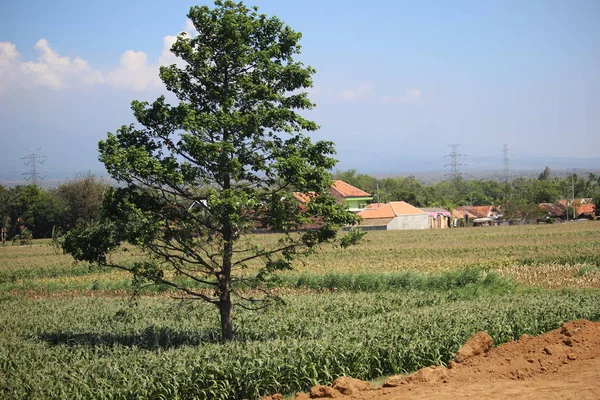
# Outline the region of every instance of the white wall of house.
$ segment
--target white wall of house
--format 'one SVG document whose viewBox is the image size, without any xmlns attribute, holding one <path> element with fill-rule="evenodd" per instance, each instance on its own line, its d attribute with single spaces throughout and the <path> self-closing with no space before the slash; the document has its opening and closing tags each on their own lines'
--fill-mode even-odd
<svg viewBox="0 0 600 400">
<path fill-rule="evenodd" d="M 415 214 L 411 215 L 402 215 L 398 216 L 391 221 L 387 226 L 388 231 L 389 230 L 418 229 L 429 229 L 430 227 L 428 214 Z"/>
</svg>

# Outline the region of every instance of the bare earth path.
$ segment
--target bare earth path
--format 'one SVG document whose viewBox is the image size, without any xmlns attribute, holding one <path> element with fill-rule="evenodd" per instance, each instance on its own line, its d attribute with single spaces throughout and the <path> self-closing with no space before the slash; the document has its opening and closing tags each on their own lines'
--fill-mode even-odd
<svg viewBox="0 0 600 400">
<path fill-rule="evenodd" d="M 438 367 L 426 368 L 410 377 L 399 377 L 388 380 L 397 387 L 386 387 L 369 390 L 352 389 L 341 389 L 346 395 L 327 387 L 330 395 L 324 396 L 345 399 L 378 400 L 465 399 L 575 399 L 600 399 L 600 323 L 583 320 L 567 322 L 560 328 L 536 337 L 523 337 L 467 359 L 460 363 L 452 363 L 452 369 Z M 298 394 L 296 399 L 307 399 L 309 394 Z M 317 398 L 314 392 L 312 398 Z"/>
<path fill-rule="evenodd" d="M 449 382 L 445 384 L 418 384 L 408 387 L 374 390 L 368 393 L 364 392 L 365 396 L 355 396 L 356 399 L 388 400 L 455 399 L 488 399 L 492 400 L 509 399 L 529 399 L 533 400 L 550 399 L 574 399 L 583 400 L 600 399 L 600 358 L 581 361 L 577 360 L 561 368 L 559 373 L 549 373 L 523 380 L 513 380 L 506 378 L 493 378 L 472 382 Z"/>
</svg>

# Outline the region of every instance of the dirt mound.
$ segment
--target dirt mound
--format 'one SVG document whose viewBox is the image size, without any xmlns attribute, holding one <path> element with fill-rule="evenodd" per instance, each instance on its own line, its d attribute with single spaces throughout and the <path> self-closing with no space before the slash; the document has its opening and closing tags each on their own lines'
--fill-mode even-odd
<svg viewBox="0 0 600 400">
<path fill-rule="evenodd" d="M 325 397 L 380 400 L 403 399 L 440 399 L 444 398 L 501 399 L 509 397 L 533 399 L 558 398 L 597 399 L 600 386 L 600 323 L 583 320 L 564 323 L 561 328 L 536 337 L 522 336 L 519 340 L 506 343 L 496 348 L 491 348 L 491 338 L 484 332 L 476 333 L 458 352 L 456 362 L 451 362 L 448 369 L 441 367 L 427 367 L 407 376 L 397 376 L 387 379 L 383 388 L 371 389 L 363 385 L 361 389 L 348 391 L 346 395 L 333 387 L 322 386 L 313 388 L 309 394 L 297 394 L 298 399 Z M 343 382 L 353 382 L 344 377 Z"/>
</svg>

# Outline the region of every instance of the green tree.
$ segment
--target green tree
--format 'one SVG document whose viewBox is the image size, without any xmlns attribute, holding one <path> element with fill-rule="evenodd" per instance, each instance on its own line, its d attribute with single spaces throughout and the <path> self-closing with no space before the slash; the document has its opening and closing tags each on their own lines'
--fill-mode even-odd
<svg viewBox="0 0 600 400">
<path fill-rule="evenodd" d="M 551 176 L 551 170 L 549 166 L 546 166 L 544 170 L 538 175 L 538 180 L 549 180 Z"/>
<path fill-rule="evenodd" d="M 56 224 L 60 216 L 61 211 L 59 202 L 55 192 L 51 190 L 43 190 L 37 186 L 33 185 L 21 186 L 0 191 L 0 199 L 3 205 L 0 208 L 3 218 L 3 223 L 7 231 L 7 236 L 11 238 L 22 233 L 22 229 L 26 229 L 36 238 L 41 238 L 50 237 L 52 231 L 52 227 Z"/>
<path fill-rule="evenodd" d="M 545 215 L 545 212 L 539 205 L 526 202 L 522 200 L 506 200 L 501 206 L 503 217 L 508 220 L 515 220 L 522 224 L 526 223 L 528 221 L 540 219 Z"/>
<path fill-rule="evenodd" d="M 295 60 L 301 36 L 276 18 L 258 14 L 257 9 L 227 1 L 215 1 L 215 8 L 192 7 L 188 15 L 198 33 L 194 38 L 181 33 L 170 50 L 184 61 L 184 65 L 161 67 L 160 76 L 165 85 L 180 101 L 172 107 L 161 97 L 151 104 L 134 101 L 131 107 L 140 126 L 124 126 L 99 144 L 100 158 L 112 177 L 125 186 L 107 192 L 101 218 L 87 229 L 72 231 L 65 239 L 64 248 L 78 260 L 86 260 L 131 271 L 136 279 L 167 285 L 183 291 L 183 298 L 202 299 L 217 306 L 220 311 L 222 340 L 233 339 L 232 304 L 255 309 L 267 305 L 271 297 L 249 298 L 243 287 L 263 289 L 278 270 L 289 268 L 294 257 L 317 249 L 319 245 L 339 240 L 345 246 L 360 237 L 360 233 L 347 235 L 339 239 L 338 227 L 356 222 L 356 217 L 339 206 L 329 194 L 331 175 L 327 172 L 335 166 L 333 143 L 321 141 L 314 144 L 300 132 L 317 130 L 317 125 L 301 116 L 297 110 L 312 109 L 313 105 L 303 90 L 311 86 L 314 70 Z M 148 254 L 149 259 L 126 265 L 112 263 L 107 256 L 125 241 L 136 244 Z M 281 232 L 280 238 L 273 246 L 255 244 L 247 233 L 256 228 Z M 293 198 L 294 190 L 312 194 L 312 200 L 304 206 Z M 257 273 L 251 273 L 254 262 L 262 264 Z M 209 285 L 213 291 L 197 290 L 198 285 Z M 175 271 L 179 279 L 171 279 L 166 270 Z M 303 231 L 308 223 L 318 227 Z"/>
<path fill-rule="evenodd" d="M 88 225 L 99 215 L 102 204 L 104 193 L 108 190 L 108 185 L 102 180 L 96 176 L 90 173 L 79 175 L 63 184 L 58 187 L 57 194 L 63 205 L 60 226 L 69 229 L 79 225 Z"/>
</svg>

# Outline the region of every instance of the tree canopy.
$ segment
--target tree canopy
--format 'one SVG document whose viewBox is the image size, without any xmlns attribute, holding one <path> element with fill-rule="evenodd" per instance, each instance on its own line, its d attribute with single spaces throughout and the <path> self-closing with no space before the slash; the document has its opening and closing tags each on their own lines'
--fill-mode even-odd
<svg viewBox="0 0 600 400">
<path fill-rule="evenodd" d="M 123 126 L 99 143 L 100 158 L 110 175 L 123 185 L 107 192 L 100 220 L 88 228 L 72 231 L 66 238 L 65 247 L 75 258 L 128 270 L 139 280 L 163 284 L 179 289 L 183 298 L 199 298 L 216 305 L 220 309 L 222 339 L 233 339 L 232 304 L 254 309 L 268 304 L 270 297 L 249 296 L 244 289 L 264 290 L 276 271 L 289 268 L 294 257 L 315 250 L 320 244 L 337 241 L 339 227 L 355 223 L 356 217 L 337 204 L 327 191 L 332 181 L 329 171 L 335 164 L 333 143 L 325 141 L 313 143 L 303 132 L 315 131 L 319 126 L 298 113 L 314 106 L 304 90 L 311 87 L 314 70 L 293 58 L 300 52 L 300 35 L 277 18 L 258 14 L 258 9 L 229 1 L 215 1 L 215 7 L 192 7 L 188 15 L 198 33 L 194 37 L 181 32 L 171 51 L 181 59 L 181 63 L 159 68 L 164 86 L 180 100 L 171 106 L 162 95 L 153 103 L 132 101 L 132 109 L 137 123 Z M 147 257 L 131 264 L 118 264 L 111 261 L 110 254 L 126 242 L 139 246 Z M 258 247 L 247 234 L 255 230 L 280 232 L 279 239 L 269 247 Z M 303 205 L 292 196 L 295 191 L 310 194 L 311 201 Z M 344 237 L 340 244 L 347 245 L 361 235 L 351 234 Z"/>
</svg>

